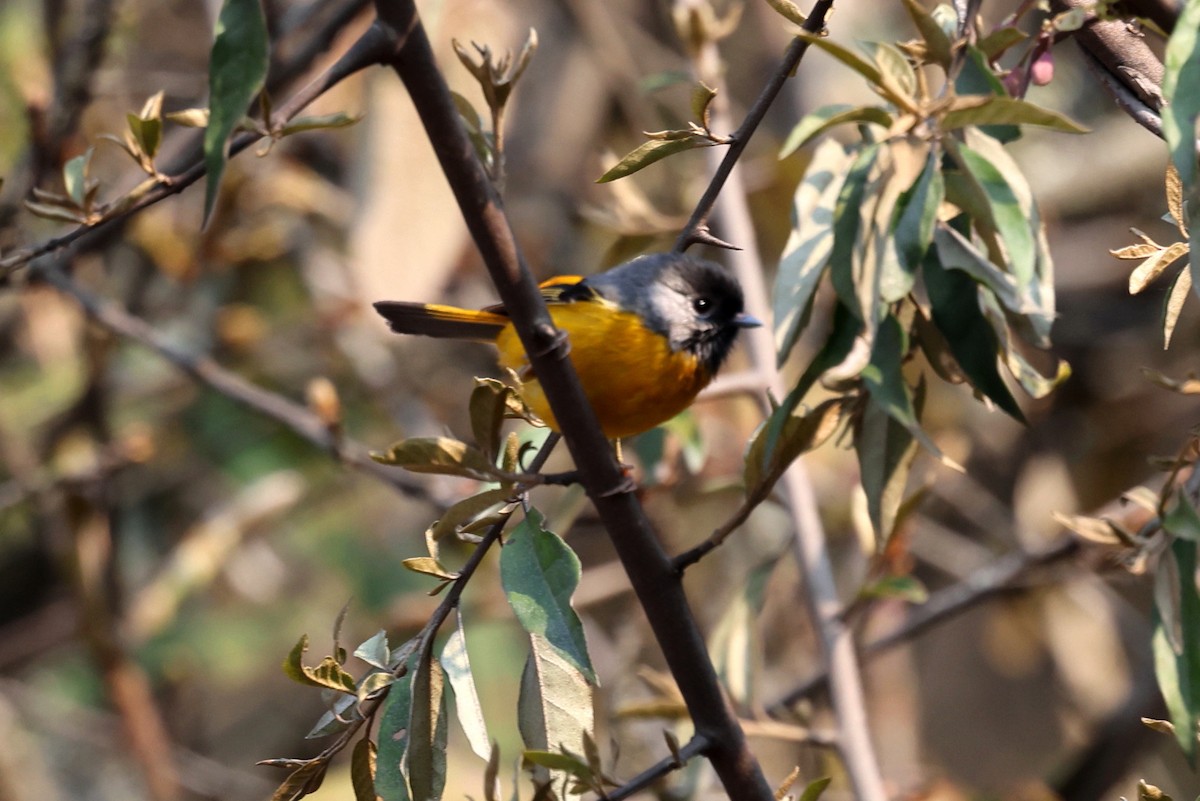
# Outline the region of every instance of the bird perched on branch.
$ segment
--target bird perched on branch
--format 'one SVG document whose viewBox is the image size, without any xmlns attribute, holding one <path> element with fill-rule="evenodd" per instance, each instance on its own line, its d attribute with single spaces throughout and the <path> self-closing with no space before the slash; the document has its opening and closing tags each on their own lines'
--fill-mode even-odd
<svg viewBox="0 0 1200 801">
<path fill-rule="evenodd" d="M 738 282 L 717 264 L 676 252 L 645 255 L 593 276 L 563 276 L 550 279 L 540 286 L 554 325 L 568 334 L 571 360 L 603 430 L 610 439 L 629 437 L 658 425 L 684 410 L 713 378 L 731 350 L 740 329 L 762 324 L 743 310 L 743 296 Z M 441 305 L 380 300 L 373 305 L 396 333 L 493 342 L 500 352 L 499 364 L 516 372 L 521 382 L 521 395 L 530 409 L 556 431 L 556 421 L 522 345 L 502 305 L 473 310 Z"/>
</svg>

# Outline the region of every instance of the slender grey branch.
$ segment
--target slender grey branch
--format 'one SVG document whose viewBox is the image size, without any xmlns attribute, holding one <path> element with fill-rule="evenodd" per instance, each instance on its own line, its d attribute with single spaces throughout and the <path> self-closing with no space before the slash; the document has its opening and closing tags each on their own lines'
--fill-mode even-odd
<svg viewBox="0 0 1200 801">
<path fill-rule="evenodd" d="M 180 172 L 159 183 L 128 208 L 96 225 L 78 227 L 63 235 L 14 253 L 0 260 L 0 287 L 5 284 L 14 270 L 39 258 L 54 254 L 76 244 L 85 237 L 102 236 L 122 225 L 126 219 L 142 210 L 184 190 L 207 174 L 203 160 L 197 160 Z M 388 35 L 376 25 L 370 28 L 327 70 L 274 111 L 273 118 L 276 122 L 290 120 L 311 103 L 343 79 L 369 66 L 379 63 L 389 50 Z M 259 133 L 244 132 L 234 137 L 230 147 L 231 157 L 245 150 L 263 138 Z"/>
<path fill-rule="evenodd" d="M 34 268 L 34 277 L 45 282 L 76 301 L 90 319 L 108 330 L 148 347 L 194 379 L 233 400 L 280 423 L 319 448 L 330 451 L 338 460 L 350 467 L 374 477 L 404 494 L 434 502 L 424 484 L 393 468 L 377 463 L 370 458 L 366 447 L 335 432 L 316 414 L 304 406 L 276 393 L 258 387 L 224 368 L 208 357 L 187 353 L 143 320 L 110 303 L 102 301 L 84 290 L 56 265 L 42 263 Z"/>
<path fill-rule="evenodd" d="M 1013 552 L 1000 557 L 994 562 L 976 571 L 961 582 L 934 593 L 925 603 L 913 608 L 907 619 L 894 630 L 867 643 L 862 649 L 864 658 L 870 658 L 911 640 L 930 628 L 999 594 L 1011 591 L 1018 582 L 1036 569 L 1069 559 L 1080 551 L 1080 543 L 1075 537 L 1068 535 L 1042 551 L 1034 552 Z M 811 695 L 827 683 L 830 677 L 829 671 L 823 670 L 795 687 L 767 708 L 770 715 L 780 714 L 799 701 Z"/>
</svg>

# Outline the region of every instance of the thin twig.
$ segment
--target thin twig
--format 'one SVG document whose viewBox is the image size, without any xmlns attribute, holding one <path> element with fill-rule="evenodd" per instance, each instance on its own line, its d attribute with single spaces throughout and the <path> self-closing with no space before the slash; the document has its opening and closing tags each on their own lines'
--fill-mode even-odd
<svg viewBox="0 0 1200 801">
<path fill-rule="evenodd" d="M 734 166 L 740 158 L 748 142 L 809 46 L 809 42 L 802 38 L 795 38 L 788 47 L 778 69 L 770 78 L 751 107 L 742 123 L 730 138 L 730 143 L 724 157 L 688 221 L 675 242 L 674 250 L 681 252 L 693 244 L 708 241 L 711 235 L 707 229 L 708 218 Z M 824 31 L 826 17 L 833 5 L 833 0 L 818 0 L 801 28 L 812 35 L 819 35 Z"/>
<path fill-rule="evenodd" d="M 679 749 L 678 754 L 667 757 L 626 782 L 614 791 L 608 792 L 604 795 L 605 801 L 622 801 L 634 795 L 670 773 L 683 767 L 694 757 L 704 752 L 709 744 L 703 735 L 697 734 L 687 743 Z"/>
<path fill-rule="evenodd" d="M 159 183 L 128 208 L 96 225 L 78 227 L 67 233 L 26 249 L 20 250 L 0 260 L 0 285 L 6 283 L 12 271 L 41 257 L 55 253 L 74 244 L 85 236 L 102 235 L 143 209 L 181 192 L 207 174 L 203 160 L 196 160 L 191 166 Z M 272 115 L 275 122 L 290 120 L 316 99 L 345 78 L 379 62 L 391 48 L 388 36 L 378 25 L 372 25 L 331 67 L 298 92 L 284 104 L 276 109 Z M 263 136 L 254 132 L 244 132 L 234 137 L 230 146 L 230 157 L 242 152 L 260 140 Z"/>
<path fill-rule="evenodd" d="M 904 623 L 892 631 L 868 642 L 862 649 L 864 658 L 872 658 L 894 647 L 910 641 L 932 627 L 1012 588 L 1031 571 L 1071 558 L 1080 551 L 1080 543 L 1074 536 L 1064 536 L 1061 540 L 1043 550 L 1036 552 L 1013 552 L 997 558 L 994 562 L 976 571 L 962 581 L 932 594 L 926 602 L 913 608 Z M 794 704 L 811 695 L 827 683 L 830 675 L 825 669 L 795 687 L 768 707 L 768 714 L 775 715 L 783 713 Z"/>
<path fill-rule="evenodd" d="M 56 265 L 39 263 L 33 275 L 76 301 L 89 318 L 104 328 L 149 348 L 197 381 L 233 400 L 280 423 L 319 448 L 331 452 L 342 463 L 381 481 L 406 495 L 434 502 L 425 485 L 394 468 L 380 464 L 371 459 L 365 446 L 332 431 L 324 420 L 306 407 L 277 394 L 254 385 L 205 356 L 187 353 L 143 320 L 110 303 L 95 297 L 82 288 Z"/>
</svg>

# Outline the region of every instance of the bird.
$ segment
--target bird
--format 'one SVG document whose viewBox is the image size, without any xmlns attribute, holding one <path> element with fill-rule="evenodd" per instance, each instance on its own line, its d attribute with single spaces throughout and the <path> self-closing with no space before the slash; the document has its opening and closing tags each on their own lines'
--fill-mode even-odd
<svg viewBox="0 0 1200 801">
<path fill-rule="evenodd" d="M 569 356 L 606 437 L 618 441 L 657 427 L 690 406 L 698 393 L 710 383 L 729 354 L 740 330 L 763 324 L 745 311 L 742 291 L 736 279 L 716 263 L 675 251 L 643 255 L 592 276 L 554 276 L 540 287 L 554 325 L 569 337 Z M 395 333 L 491 342 L 498 348 L 500 365 L 516 373 L 524 403 L 551 428 L 558 432 L 557 421 L 502 304 L 474 310 L 442 305 L 380 300 L 373 306 Z"/>
</svg>

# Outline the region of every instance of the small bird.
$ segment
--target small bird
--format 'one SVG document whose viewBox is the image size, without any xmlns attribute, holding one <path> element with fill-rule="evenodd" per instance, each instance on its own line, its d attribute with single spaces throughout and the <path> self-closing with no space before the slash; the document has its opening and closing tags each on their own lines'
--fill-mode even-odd
<svg viewBox="0 0 1200 801">
<path fill-rule="evenodd" d="M 730 351 L 740 329 L 762 325 L 760 321 L 744 312 L 742 291 L 736 280 L 715 263 L 678 253 L 647 254 L 591 277 L 561 276 L 540 285 L 553 323 L 569 335 L 570 357 L 606 437 L 614 439 L 626 438 L 653 428 L 684 410 L 713 378 Z M 557 423 L 521 343 L 502 305 L 473 310 L 441 305 L 380 300 L 373 305 L 396 333 L 493 342 L 499 350 L 499 364 L 514 371 L 521 382 L 521 395 L 531 410 L 556 431 Z"/>
</svg>

